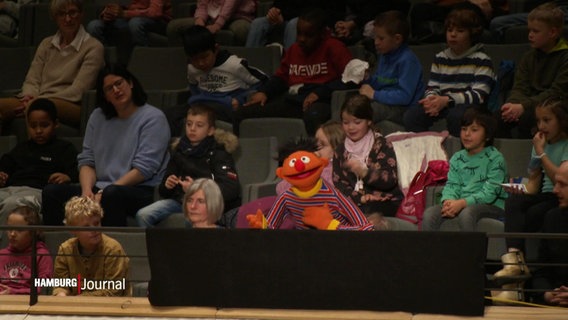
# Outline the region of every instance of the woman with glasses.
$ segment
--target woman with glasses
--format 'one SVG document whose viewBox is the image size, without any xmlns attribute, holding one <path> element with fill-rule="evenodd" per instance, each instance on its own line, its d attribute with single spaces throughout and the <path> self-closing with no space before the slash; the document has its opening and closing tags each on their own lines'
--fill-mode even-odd
<svg viewBox="0 0 568 320">
<path fill-rule="evenodd" d="M 106 226 L 126 226 L 127 216 L 134 217 L 137 211 L 153 202 L 154 187 L 161 182 L 169 157 L 167 151 L 170 135 L 167 121 L 163 112 L 147 103 L 147 96 L 139 82 L 130 72 L 120 65 L 112 65 L 101 70 L 96 83 L 97 108 L 93 111 L 88 121 L 84 139 L 82 152 L 78 155 L 79 177 L 80 185 L 49 185 L 44 188 L 42 195 L 42 212 L 45 225 L 61 225 L 64 216 L 63 207 L 64 203 L 73 196 L 82 196 L 90 198 L 100 203 L 105 213 L 102 223 Z"/>
<path fill-rule="evenodd" d="M 17 117 L 23 117 L 26 110 L 33 100 L 37 98 L 48 98 L 55 103 L 60 121 L 64 124 L 74 127 L 79 128 L 81 99 L 84 92 L 93 88 L 98 71 L 104 66 L 104 49 L 101 43 L 87 33 L 82 25 L 83 11 L 83 5 L 82 0 L 51 0 L 50 13 L 58 28 L 56 34 L 45 38 L 39 45 L 22 86 L 22 90 L 16 97 L 12 97 L 0 99 L 0 116 L 3 124 Z"/>
</svg>

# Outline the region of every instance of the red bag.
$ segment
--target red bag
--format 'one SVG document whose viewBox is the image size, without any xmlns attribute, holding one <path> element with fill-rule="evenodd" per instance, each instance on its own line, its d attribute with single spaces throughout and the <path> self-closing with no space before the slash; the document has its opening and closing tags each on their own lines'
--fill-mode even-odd
<svg viewBox="0 0 568 320">
<path fill-rule="evenodd" d="M 428 162 L 427 170 L 417 172 L 410 184 L 406 196 L 402 201 L 395 216 L 400 219 L 405 220 L 418 225 L 421 225 L 422 220 L 425 207 L 425 199 L 426 187 L 436 185 L 443 184 L 447 179 L 447 175 L 449 168 L 448 162 L 444 160 L 433 160 Z"/>
</svg>

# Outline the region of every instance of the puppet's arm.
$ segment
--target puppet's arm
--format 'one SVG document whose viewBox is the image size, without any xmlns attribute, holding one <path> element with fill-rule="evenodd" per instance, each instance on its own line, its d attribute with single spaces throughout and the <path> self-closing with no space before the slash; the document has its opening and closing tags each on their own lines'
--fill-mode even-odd
<svg viewBox="0 0 568 320">
<path fill-rule="evenodd" d="M 264 215 L 260 209 L 258 209 L 256 213 L 257 214 L 252 214 L 246 215 L 246 218 L 248 222 L 250 227 L 256 229 L 267 229 L 267 221 Z"/>
<path fill-rule="evenodd" d="M 303 222 L 307 225 L 316 228 L 320 230 L 336 230 L 340 223 L 338 220 L 334 219 L 330 212 L 329 208 L 326 202 L 323 207 L 309 207 L 304 210 L 304 215 Z"/>
</svg>

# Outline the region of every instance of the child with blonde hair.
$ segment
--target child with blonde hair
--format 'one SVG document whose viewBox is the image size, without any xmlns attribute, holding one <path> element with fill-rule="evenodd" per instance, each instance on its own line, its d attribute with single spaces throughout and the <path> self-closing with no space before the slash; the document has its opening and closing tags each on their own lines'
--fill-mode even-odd
<svg viewBox="0 0 568 320">
<path fill-rule="evenodd" d="M 515 137 L 530 139 L 538 129 L 535 117 L 535 109 L 538 104 L 549 97 L 563 96 L 568 85 L 568 42 L 562 37 L 565 15 L 564 11 L 552 3 L 546 3 L 532 10 L 528 15 L 529 43 L 531 48 L 523 57 L 515 70 L 515 77 L 513 87 L 506 101 L 497 112 L 499 123 L 497 137 L 511 138 L 517 130 Z"/>
<path fill-rule="evenodd" d="M 79 274 L 83 280 L 103 280 L 114 281 L 126 279 L 128 275 L 129 259 L 119 242 L 98 231 L 71 231 L 74 237 L 62 243 L 59 248 L 55 261 L 54 278 L 77 278 Z M 104 214 L 100 205 L 89 198 L 75 196 L 68 201 L 65 206 L 65 218 L 64 222 L 65 226 L 88 227 L 100 227 L 102 218 Z M 122 288 L 118 287 L 88 290 L 83 290 L 79 293 L 77 287 L 58 287 L 53 289 L 53 295 L 60 296 L 76 295 L 91 296 L 120 296 L 129 295 L 129 288 Z"/>
</svg>

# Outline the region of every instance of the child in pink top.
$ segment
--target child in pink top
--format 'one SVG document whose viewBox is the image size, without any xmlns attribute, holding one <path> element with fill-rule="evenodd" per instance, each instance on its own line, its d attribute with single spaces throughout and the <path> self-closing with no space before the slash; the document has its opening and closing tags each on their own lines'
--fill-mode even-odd
<svg viewBox="0 0 568 320">
<path fill-rule="evenodd" d="M 31 264 L 32 262 L 32 242 L 34 235 L 34 231 L 24 230 L 8 230 L 7 234 L 9 241 L 8 247 L 0 250 L 0 295 L 11 294 L 30 294 L 31 282 L 33 281 Z M 51 278 L 53 271 L 53 262 L 50 254 L 45 244 L 41 239 L 41 234 L 36 233 L 37 267 L 37 278 Z M 37 211 L 27 206 L 21 206 L 12 211 L 8 216 L 6 225 L 11 226 L 40 225 L 40 219 Z M 39 286 L 37 289 L 39 294 L 40 289 Z"/>
</svg>

